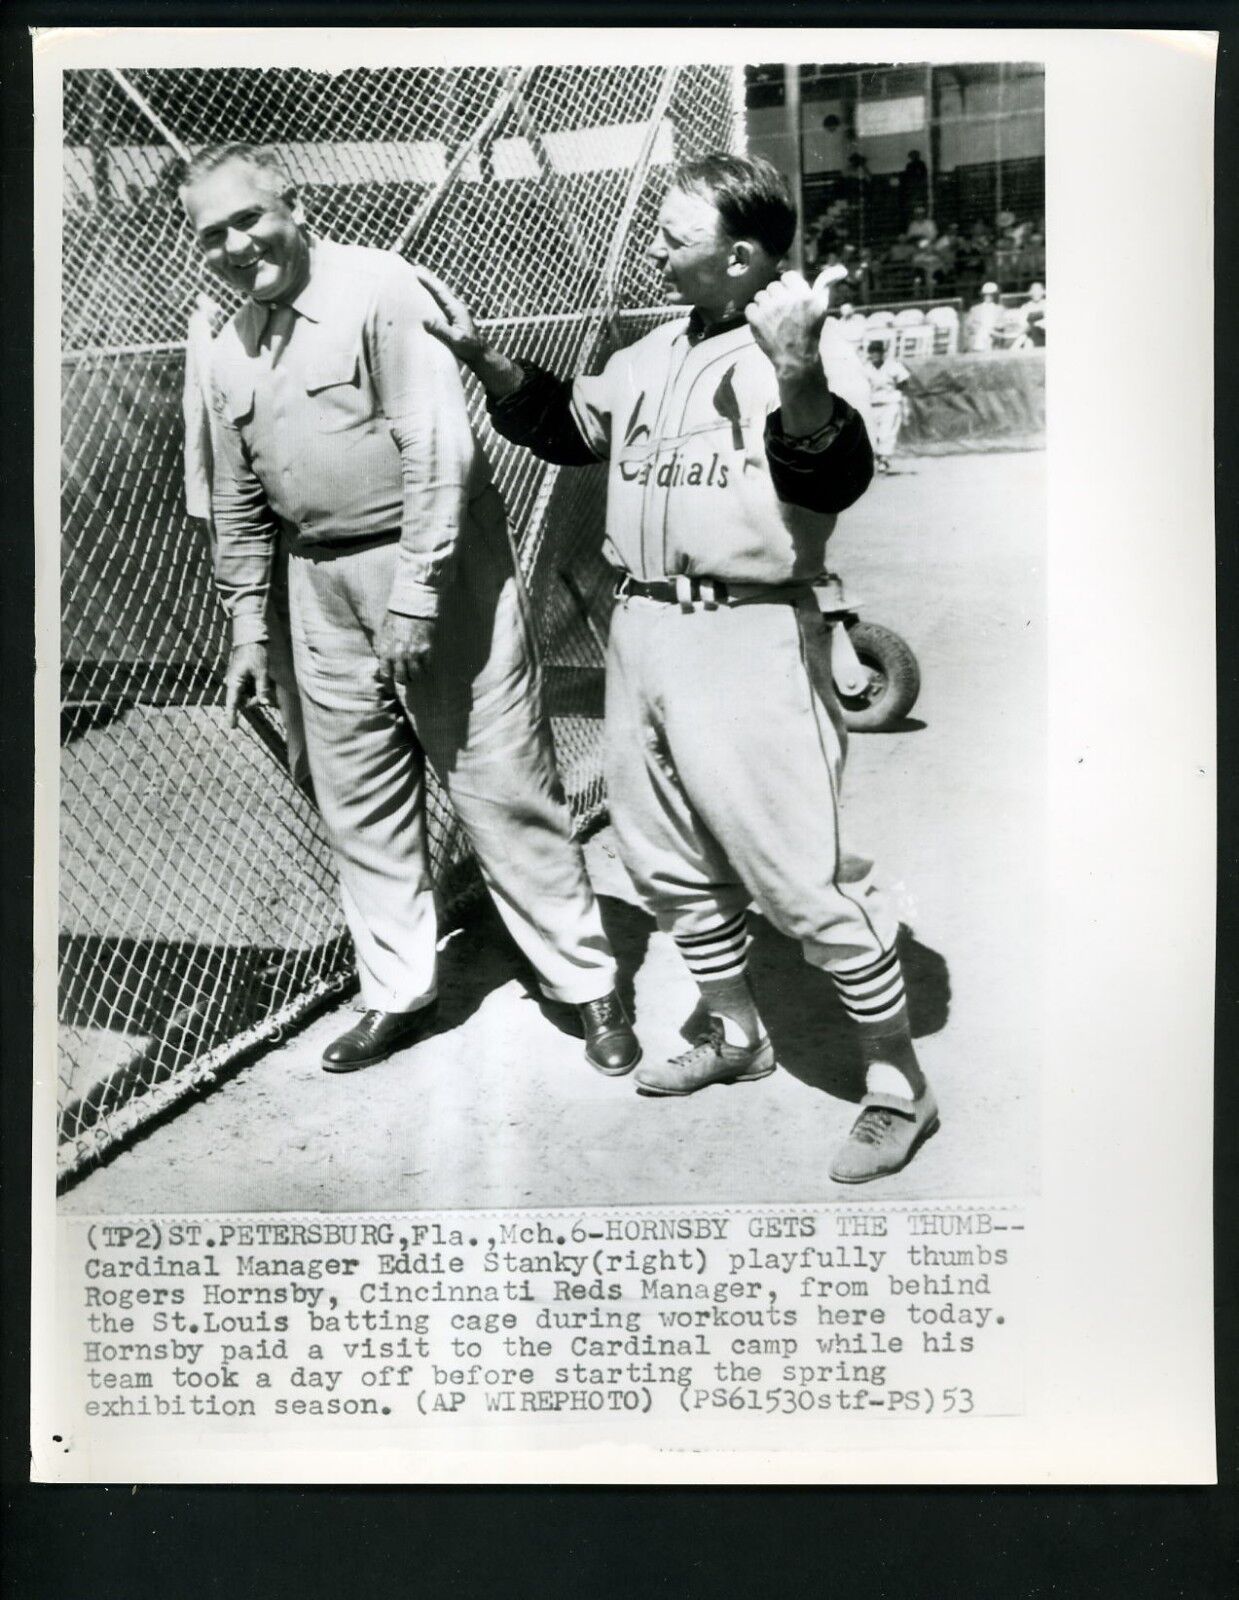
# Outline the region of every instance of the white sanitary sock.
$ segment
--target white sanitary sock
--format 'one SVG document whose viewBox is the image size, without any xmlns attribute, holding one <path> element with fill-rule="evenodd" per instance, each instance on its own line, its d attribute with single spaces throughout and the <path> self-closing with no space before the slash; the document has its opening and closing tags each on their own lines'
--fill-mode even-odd
<svg viewBox="0 0 1239 1600">
<path fill-rule="evenodd" d="M 884 1061 L 879 1060 L 868 1063 L 866 1078 L 867 1092 L 905 1099 L 912 1101 L 916 1098 L 912 1086 L 905 1075 L 896 1067 Z"/>
</svg>

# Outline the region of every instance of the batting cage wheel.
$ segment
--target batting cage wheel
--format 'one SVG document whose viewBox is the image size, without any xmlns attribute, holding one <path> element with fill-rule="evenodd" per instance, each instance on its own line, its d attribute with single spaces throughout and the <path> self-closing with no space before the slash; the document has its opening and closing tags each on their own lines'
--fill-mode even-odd
<svg viewBox="0 0 1239 1600">
<path fill-rule="evenodd" d="M 915 704 L 920 690 L 920 670 L 915 655 L 903 639 L 891 630 L 873 623 L 857 622 L 848 629 L 849 638 L 858 658 L 869 676 L 869 686 L 861 695 L 839 695 L 845 724 L 851 730 L 861 732 L 884 731 L 896 725 L 907 716 Z"/>
</svg>

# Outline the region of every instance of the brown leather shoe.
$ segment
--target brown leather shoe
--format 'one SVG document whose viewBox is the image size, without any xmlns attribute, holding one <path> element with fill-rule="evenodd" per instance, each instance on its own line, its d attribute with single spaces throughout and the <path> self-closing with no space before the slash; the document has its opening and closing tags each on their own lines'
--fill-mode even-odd
<svg viewBox="0 0 1239 1600">
<path fill-rule="evenodd" d="M 327 1047 L 322 1058 L 322 1068 L 325 1072 L 339 1074 L 352 1072 L 379 1063 L 414 1041 L 424 1030 L 436 1013 L 436 1002 L 431 1003 L 412 1012 L 366 1011 L 356 1024 Z"/>
<path fill-rule="evenodd" d="M 584 1032 L 586 1058 L 596 1070 L 608 1076 L 622 1076 L 632 1071 L 641 1058 L 641 1046 L 617 994 L 613 991 L 599 999 L 582 1004 L 577 1008 Z"/>
</svg>

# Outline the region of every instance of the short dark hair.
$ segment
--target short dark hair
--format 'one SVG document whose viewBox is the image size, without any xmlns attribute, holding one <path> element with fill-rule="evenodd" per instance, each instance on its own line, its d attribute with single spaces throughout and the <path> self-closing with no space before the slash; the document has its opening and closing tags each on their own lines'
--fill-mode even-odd
<svg viewBox="0 0 1239 1600">
<path fill-rule="evenodd" d="M 776 261 L 785 255 L 795 236 L 798 220 L 795 206 L 783 177 L 770 162 L 760 157 L 742 157 L 723 152 L 714 152 L 680 164 L 673 170 L 670 188 L 699 195 L 715 204 L 725 231 L 731 239 L 753 238 Z"/>
<path fill-rule="evenodd" d="M 279 156 L 273 149 L 243 141 L 235 141 L 200 150 L 189 160 L 180 179 L 179 187 L 183 191 L 205 176 L 234 161 L 252 168 L 272 180 L 273 194 L 281 197 L 297 186 Z"/>
</svg>

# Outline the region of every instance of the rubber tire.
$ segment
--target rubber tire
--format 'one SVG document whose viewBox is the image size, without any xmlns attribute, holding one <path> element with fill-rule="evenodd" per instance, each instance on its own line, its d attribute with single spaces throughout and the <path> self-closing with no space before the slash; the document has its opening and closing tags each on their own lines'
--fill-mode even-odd
<svg viewBox="0 0 1239 1600">
<path fill-rule="evenodd" d="M 920 670 L 915 655 L 903 639 L 891 630 L 873 623 L 857 622 L 849 628 L 849 639 L 864 667 L 881 673 L 886 682 L 876 698 L 868 699 L 840 694 L 839 699 L 845 724 L 849 730 L 860 732 L 883 731 L 902 721 L 915 705 L 920 691 Z"/>
</svg>

